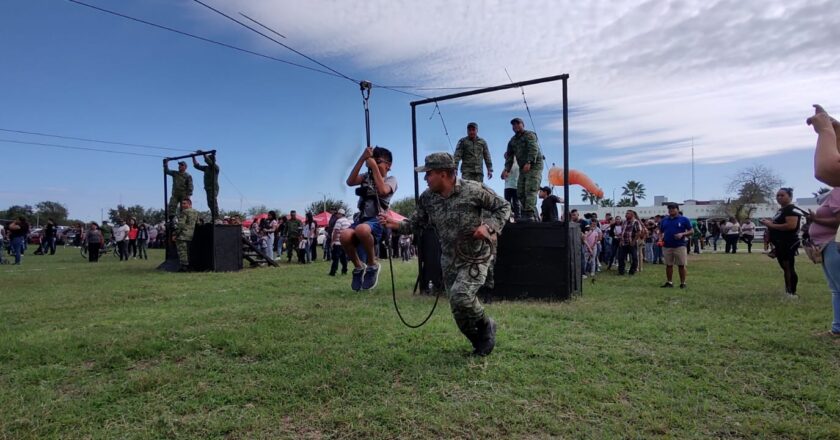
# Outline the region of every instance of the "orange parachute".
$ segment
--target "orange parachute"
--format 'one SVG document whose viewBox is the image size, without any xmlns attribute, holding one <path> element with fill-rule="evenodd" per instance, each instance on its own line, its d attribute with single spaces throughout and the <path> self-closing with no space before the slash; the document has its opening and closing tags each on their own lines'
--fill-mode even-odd
<svg viewBox="0 0 840 440">
<path fill-rule="evenodd" d="M 570 169 L 569 172 L 569 183 L 573 185 L 579 185 L 591 193 L 600 198 L 604 196 L 603 190 L 594 183 L 591 178 L 590 178 L 581 171 Z M 548 179 L 551 184 L 557 186 L 564 186 L 564 172 L 563 168 L 557 167 L 550 167 L 548 175 Z"/>
</svg>

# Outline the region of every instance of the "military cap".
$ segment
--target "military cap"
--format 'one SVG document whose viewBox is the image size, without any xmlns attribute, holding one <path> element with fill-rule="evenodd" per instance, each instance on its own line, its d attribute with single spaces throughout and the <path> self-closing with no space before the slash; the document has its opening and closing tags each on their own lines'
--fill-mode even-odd
<svg viewBox="0 0 840 440">
<path fill-rule="evenodd" d="M 440 152 L 436 153 L 431 153 L 425 157 L 425 165 L 415 168 L 415 172 L 424 172 L 432 170 L 445 169 L 456 169 L 455 163 L 453 158 L 448 152 Z"/>
<path fill-rule="evenodd" d="M 478 124 L 475 122 L 470 122 L 467 124 L 467 128 L 478 128 Z"/>
<path fill-rule="evenodd" d="M 517 117 L 510 121 L 511 125 L 515 124 L 516 123 L 520 123 L 524 124 L 524 122 L 521 118 Z"/>
<path fill-rule="evenodd" d="M 179 166 L 182 165 L 186 166 L 187 165 L 185 161 L 179 161 L 178 164 Z"/>
</svg>

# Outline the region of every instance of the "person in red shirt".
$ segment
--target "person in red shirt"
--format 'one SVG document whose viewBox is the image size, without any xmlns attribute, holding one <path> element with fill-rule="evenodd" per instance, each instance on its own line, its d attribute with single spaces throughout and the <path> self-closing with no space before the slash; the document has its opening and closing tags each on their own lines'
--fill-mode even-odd
<svg viewBox="0 0 840 440">
<path fill-rule="evenodd" d="M 129 225 L 128 240 L 128 252 L 131 254 L 132 258 L 137 258 L 137 238 L 139 230 L 136 219 L 132 217 L 129 220 L 128 227 Z"/>
</svg>

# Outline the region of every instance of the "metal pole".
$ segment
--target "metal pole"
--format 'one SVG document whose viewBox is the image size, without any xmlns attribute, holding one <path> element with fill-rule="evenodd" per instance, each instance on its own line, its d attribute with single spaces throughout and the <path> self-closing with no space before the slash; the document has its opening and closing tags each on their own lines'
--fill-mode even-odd
<svg viewBox="0 0 840 440">
<path fill-rule="evenodd" d="M 417 136 L 416 111 L 416 107 L 412 102 L 411 106 L 412 128 L 413 161 L 414 168 L 418 167 Z M 413 173 L 414 180 L 414 184 L 415 202 L 417 203 L 419 200 L 419 177 L 417 172 Z"/>
<path fill-rule="evenodd" d="M 569 147 L 568 124 L 568 105 L 567 82 L 568 74 L 562 80 L 563 119 L 563 142 L 564 182 L 564 199 L 566 203 L 564 203 L 564 222 L 566 226 L 567 239 L 566 248 L 567 257 L 566 274 L 566 284 L 570 294 L 572 283 L 572 269 L 571 265 L 574 260 L 572 256 L 571 230 L 572 224 L 570 220 L 570 214 L 569 203 L 570 199 L 569 188 Z M 580 286 L 580 292 L 582 293 L 582 286 Z"/>
<path fill-rule="evenodd" d="M 437 97 L 429 98 L 417 101 L 411 102 L 411 106 L 420 105 L 469 96 L 473 95 L 519 87 L 553 81 L 562 80 L 565 82 L 569 76 L 568 74 L 561 74 L 563 75 L 558 75 L 503 85 L 468 91 Z"/>
</svg>

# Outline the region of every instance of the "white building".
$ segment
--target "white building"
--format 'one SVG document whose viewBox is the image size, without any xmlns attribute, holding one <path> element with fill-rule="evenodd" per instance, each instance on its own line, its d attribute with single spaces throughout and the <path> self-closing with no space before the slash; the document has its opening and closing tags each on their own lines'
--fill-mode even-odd
<svg viewBox="0 0 840 440">
<path fill-rule="evenodd" d="M 664 196 L 654 196 L 654 206 L 618 207 L 602 207 L 588 204 L 570 205 L 570 210 L 577 209 L 582 214 L 596 212 L 599 218 L 603 219 L 607 213 L 623 216 L 627 209 L 634 209 L 641 218 L 648 218 L 657 215 L 667 215 L 667 207 L 668 199 Z M 679 204 L 683 214 L 690 219 L 698 219 L 719 218 L 723 217 L 724 200 L 699 201 L 695 200 L 686 200 Z M 751 218 L 770 218 L 780 209 L 776 203 L 766 204 L 754 205 L 754 210 Z M 796 198 L 794 204 L 806 211 L 810 209 L 816 210 L 819 205 L 814 197 L 809 198 Z M 562 217 L 562 207 L 558 207 L 558 208 Z"/>
</svg>

